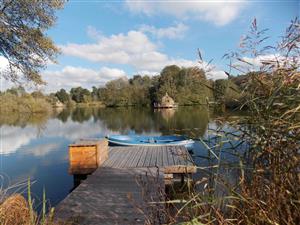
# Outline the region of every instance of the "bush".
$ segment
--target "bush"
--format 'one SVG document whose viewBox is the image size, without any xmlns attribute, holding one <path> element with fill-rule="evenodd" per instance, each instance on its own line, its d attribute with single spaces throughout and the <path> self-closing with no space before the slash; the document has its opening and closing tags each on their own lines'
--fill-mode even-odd
<svg viewBox="0 0 300 225">
<path fill-rule="evenodd" d="M 0 114 L 17 113 L 50 113 L 52 108 L 50 103 L 44 98 L 35 98 L 28 94 L 25 94 L 21 96 L 17 96 L 13 94 L 7 93 L 5 93 L 0 95 L 0 103 L 1 107 L 0 110 Z"/>
</svg>

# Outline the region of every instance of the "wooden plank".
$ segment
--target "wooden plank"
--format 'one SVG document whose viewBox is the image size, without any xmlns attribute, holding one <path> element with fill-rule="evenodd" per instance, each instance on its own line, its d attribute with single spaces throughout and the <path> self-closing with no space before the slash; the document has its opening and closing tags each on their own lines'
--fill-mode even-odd
<svg viewBox="0 0 300 225">
<path fill-rule="evenodd" d="M 147 156 L 147 148 L 146 147 L 142 147 L 142 152 L 141 156 L 137 165 L 137 167 L 143 167 L 145 161 Z"/>
<path fill-rule="evenodd" d="M 146 148 L 145 161 L 144 159 L 143 167 L 149 167 L 151 160 L 152 154 L 150 150 L 149 152 L 149 148 Z"/>
<path fill-rule="evenodd" d="M 143 146 L 141 146 L 138 150 L 137 152 L 136 150 L 136 154 L 132 162 L 132 167 L 137 167 L 138 163 L 138 162 L 140 159 L 143 153 Z"/>
<path fill-rule="evenodd" d="M 121 165 L 120 165 L 123 160 L 124 160 L 124 156 L 126 156 L 127 148 L 122 147 L 118 147 L 117 157 L 115 161 L 114 162 L 112 167 L 115 168 L 121 168 Z"/>
<path fill-rule="evenodd" d="M 103 166 L 109 167 L 113 167 L 116 160 L 118 160 L 121 149 L 118 147 L 113 147 L 115 148 L 110 148 L 109 152 L 109 156 L 107 160 L 103 163 Z"/>
<path fill-rule="evenodd" d="M 138 156 L 136 157 L 135 157 L 133 162 L 133 166 L 137 168 L 138 167 L 138 163 L 141 158 L 143 154 L 143 146 L 141 146 L 138 150 L 136 155 Z"/>
<path fill-rule="evenodd" d="M 139 151 L 140 147 L 136 148 L 134 148 L 130 150 L 131 152 L 131 157 L 130 155 L 129 159 L 124 167 L 131 168 L 135 167 L 134 162 L 135 158 L 139 156 Z"/>
<path fill-rule="evenodd" d="M 151 147 L 153 148 L 149 148 L 149 150 L 151 153 L 151 160 L 148 166 L 151 167 L 156 167 L 157 165 L 157 156 L 159 149 L 159 147 Z"/>
<path fill-rule="evenodd" d="M 188 166 L 193 165 L 194 165 L 194 162 L 191 156 L 187 150 L 188 149 L 184 148 L 184 146 L 181 146 L 180 152 L 181 150 L 182 154 L 182 158 L 184 166 L 185 165 L 190 165 Z"/>
<path fill-rule="evenodd" d="M 196 173 L 197 171 L 197 170 L 196 166 L 191 166 L 179 165 L 176 165 L 172 166 L 168 166 L 164 168 L 164 172 L 168 174 L 170 173 L 171 174 L 180 173 L 184 174 L 189 173 Z"/>
<path fill-rule="evenodd" d="M 172 146 L 168 146 L 168 149 L 172 158 L 173 162 L 173 165 L 177 165 L 177 161 L 175 148 L 173 147 L 172 149 Z"/>
<path fill-rule="evenodd" d="M 156 163 L 158 167 L 163 167 L 163 153 L 164 149 L 163 146 L 157 149 L 157 158 Z"/>
<path fill-rule="evenodd" d="M 119 165 L 116 166 L 116 168 L 119 167 L 117 168 L 122 168 L 126 167 L 126 164 L 132 154 L 132 151 L 130 151 L 129 147 L 127 147 L 121 152 L 122 154 L 121 153 L 120 157 Z"/>
<path fill-rule="evenodd" d="M 165 146 L 165 149 L 167 157 L 168 165 L 173 165 L 174 162 L 172 157 L 167 146 Z"/>
<path fill-rule="evenodd" d="M 145 176 L 145 174 L 148 170 L 148 176 L 157 173 L 154 171 L 149 174 L 149 170 L 139 169 L 132 169 L 100 168 L 99 169 L 63 200 L 57 207 L 56 219 L 60 219 L 72 221 L 75 219 L 80 224 L 89 224 L 93 225 L 100 224 L 120 224 L 125 225 L 144 224 L 145 219 L 145 215 L 140 212 L 134 205 L 138 205 L 146 210 L 149 208 L 148 203 L 142 197 L 143 189 L 136 183 L 136 177 L 141 175 L 144 181 L 149 180 Z M 151 192 L 151 193 L 157 200 L 159 197 L 155 191 L 157 189 L 147 186 Z M 163 174 L 159 175 L 159 183 L 155 183 L 158 185 L 163 185 Z M 147 185 L 153 185 L 151 182 Z"/>
<path fill-rule="evenodd" d="M 139 152 L 139 155 L 134 162 L 136 168 L 140 167 L 138 166 L 140 161 L 143 156 L 143 151 L 144 149 L 142 145 Z"/>
<path fill-rule="evenodd" d="M 179 146 L 172 146 L 150 147 L 146 147 L 141 146 L 137 147 L 131 147 L 133 148 L 125 147 L 111 147 L 109 154 L 109 159 L 105 162 L 103 166 L 106 166 L 120 168 L 125 167 L 123 168 L 140 167 L 155 167 L 157 166 L 163 168 L 167 166 L 193 166 L 194 164 L 192 159 L 185 147 Z M 175 169 L 177 171 L 179 170 Z"/>
<path fill-rule="evenodd" d="M 164 146 L 163 151 L 163 167 L 168 166 L 169 165 L 168 156 L 168 150 L 166 146 Z"/>
<path fill-rule="evenodd" d="M 108 159 L 101 165 L 104 166 L 111 166 L 113 161 L 114 160 L 112 160 L 115 155 L 115 153 L 114 155 L 115 151 L 111 151 L 111 147 L 109 150 L 108 157 Z"/>
</svg>

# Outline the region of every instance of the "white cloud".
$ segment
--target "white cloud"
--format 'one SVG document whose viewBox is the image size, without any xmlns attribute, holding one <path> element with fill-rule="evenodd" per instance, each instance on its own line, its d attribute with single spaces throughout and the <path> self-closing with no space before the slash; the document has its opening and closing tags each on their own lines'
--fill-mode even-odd
<svg viewBox="0 0 300 225">
<path fill-rule="evenodd" d="M 5 57 L 1 56 L 0 57 L 0 71 L 6 69 L 7 68 L 9 64 L 7 59 Z"/>
<path fill-rule="evenodd" d="M 217 80 L 220 79 L 227 79 L 228 77 L 224 71 L 218 70 L 213 70 L 208 72 L 207 73 L 206 75 L 207 79 Z"/>
<path fill-rule="evenodd" d="M 8 68 L 9 64 L 8 60 L 5 57 L 1 56 L 0 57 L 0 91 L 2 91 L 12 86 L 12 84 L 6 80 L 3 76 L 5 73 L 5 72 Z"/>
<path fill-rule="evenodd" d="M 125 64 L 130 63 L 132 55 L 136 55 L 140 54 L 144 52 L 151 52 L 155 51 L 156 47 L 148 38 L 144 33 L 137 31 L 130 31 L 126 34 L 122 33 L 108 37 L 103 36 L 99 39 L 97 43 L 91 44 L 75 44 L 71 43 L 64 46 L 60 46 L 63 53 L 67 55 L 75 56 L 87 59 L 91 61 L 98 62 L 104 61 L 107 62 L 118 63 Z"/>
<path fill-rule="evenodd" d="M 276 62 L 276 61 L 281 59 L 280 55 L 278 54 L 270 54 L 268 55 L 261 55 L 257 57 L 253 58 L 249 57 L 243 57 L 242 59 L 244 62 L 237 63 L 236 65 L 251 67 L 254 69 L 263 66 L 263 62 L 266 61 L 272 61 Z"/>
<path fill-rule="evenodd" d="M 291 56 L 286 57 L 277 53 L 274 54 L 270 54 L 262 55 L 255 57 L 243 57 L 239 60 L 236 60 L 233 64 L 234 68 L 241 72 L 245 72 L 256 71 L 264 68 L 267 69 L 271 66 L 275 69 L 279 67 L 285 66 L 284 67 L 292 65 L 300 65 L 300 57 L 289 57 Z"/>
<path fill-rule="evenodd" d="M 104 85 L 107 81 L 121 77 L 126 76 L 126 73 L 122 70 L 114 68 L 103 67 L 99 70 L 95 70 L 86 68 L 69 66 L 65 66 L 62 70 L 50 71 L 45 71 L 43 74 L 43 78 L 47 83 L 46 89 L 49 93 L 49 91 L 55 91 L 61 88 L 70 89 L 70 88 L 80 86 L 86 88 L 90 88 L 93 86 L 100 86 Z"/>
<path fill-rule="evenodd" d="M 122 34 L 112 35 L 108 37 L 102 36 L 96 43 L 82 44 L 78 44 L 70 43 L 60 47 L 63 53 L 63 54 L 78 57 L 89 60 L 93 62 L 101 62 L 128 65 L 132 66 L 137 71 L 141 71 L 145 70 L 154 72 L 158 72 L 167 65 L 176 64 L 180 66 L 188 66 L 195 65 L 195 61 L 178 58 L 170 58 L 165 54 L 158 51 L 158 46 L 154 43 L 141 31 L 130 31 L 126 34 Z"/>
<path fill-rule="evenodd" d="M 188 29 L 188 26 L 182 23 L 178 23 L 176 26 L 172 26 L 164 28 L 157 28 L 153 26 L 147 25 L 143 25 L 140 27 L 140 31 L 151 34 L 157 38 L 163 38 L 176 39 L 180 39 L 184 37 L 185 33 Z"/>
<path fill-rule="evenodd" d="M 236 19 L 246 4 L 246 0 L 234 1 L 227 0 L 219 1 L 173 1 L 169 2 L 165 1 L 133 1 L 127 0 L 126 4 L 130 11 L 137 13 L 141 13 L 145 14 L 149 16 L 163 13 L 174 16 L 178 18 L 183 19 L 192 18 L 210 22 L 220 26 L 225 25 L 231 22 Z"/>
<path fill-rule="evenodd" d="M 151 75 L 158 74 L 165 66 L 173 64 L 184 67 L 192 67 L 196 66 L 211 70 L 208 76 L 211 79 L 217 79 L 225 77 L 224 72 L 214 70 L 212 66 L 208 66 L 205 61 L 201 66 L 197 60 L 189 60 L 181 58 L 172 58 L 165 54 L 158 51 L 158 46 L 153 42 L 141 31 L 130 31 L 126 34 L 123 33 L 106 37 L 101 35 L 95 43 L 79 44 L 70 43 L 64 46 L 60 46 L 64 54 L 82 58 L 93 62 L 112 63 L 132 66 L 135 71 L 134 73 Z M 100 73 L 93 70 L 68 66 L 61 71 L 57 71 L 53 73 L 47 72 L 48 76 L 44 78 L 50 83 L 46 78 L 54 75 L 56 86 L 64 85 L 68 85 L 69 88 L 80 85 L 87 87 L 95 84 L 102 85 L 110 79 L 114 79 L 121 76 L 125 76 L 125 72 L 120 70 L 114 71 L 109 71 Z M 158 31 L 156 28 L 153 28 L 153 32 L 161 36 L 166 35 L 167 32 Z M 95 30 L 93 30 L 93 34 L 98 35 L 100 33 Z M 105 79 L 105 74 L 109 74 L 109 79 Z"/>
</svg>

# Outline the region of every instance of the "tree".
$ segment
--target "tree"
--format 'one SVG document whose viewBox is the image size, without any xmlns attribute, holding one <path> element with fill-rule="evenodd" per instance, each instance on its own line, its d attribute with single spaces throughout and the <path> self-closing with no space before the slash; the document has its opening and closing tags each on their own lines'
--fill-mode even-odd
<svg viewBox="0 0 300 225">
<path fill-rule="evenodd" d="M 162 96 L 166 94 L 166 92 L 172 97 L 174 98 L 176 94 L 176 80 L 178 79 L 178 75 L 181 69 L 178 66 L 174 65 L 169 65 L 171 66 L 166 66 L 161 72 L 160 83 L 159 81 L 160 85 L 157 98 L 160 99 L 161 99 Z"/>
<path fill-rule="evenodd" d="M 8 0 L 0 0 L 0 55 L 7 59 L 9 64 L 7 70 L 0 72 L 0 75 L 14 82 L 20 81 L 20 74 L 27 81 L 32 82 L 35 84 L 43 84 L 39 71 L 46 66 L 47 61 L 55 61 L 55 58 L 58 52 L 58 49 L 50 38 L 44 32 L 53 25 L 56 19 L 54 14 L 55 10 L 61 9 L 64 4 L 65 0 L 47 0 L 43 1 L 33 0 L 24 0 L 20 1 Z"/>
<path fill-rule="evenodd" d="M 91 95 L 90 91 L 81 87 L 76 87 L 78 88 L 73 88 L 70 90 L 70 94 L 72 99 L 73 100 L 77 103 L 80 103 L 87 102 L 91 101 Z"/>
<path fill-rule="evenodd" d="M 99 90 L 94 86 L 92 88 L 91 97 L 93 101 L 98 101 L 100 98 L 99 94 Z"/>
<path fill-rule="evenodd" d="M 60 89 L 60 91 L 56 92 L 55 96 L 57 97 L 60 102 L 64 103 L 68 103 L 70 101 L 70 97 L 69 94 L 64 90 L 66 89 Z"/>
<path fill-rule="evenodd" d="M 181 105 L 187 105 L 202 104 L 206 103 L 206 98 L 212 98 L 212 91 L 208 81 L 205 75 L 205 71 L 197 67 L 181 68 L 175 65 L 167 66 L 162 70 L 158 83 L 154 89 L 156 90 L 151 89 L 151 93 L 155 93 L 154 101 L 160 101 L 162 97 L 167 93 L 173 98 L 174 98 L 177 103 Z M 153 96 L 153 94 L 150 95 Z"/>
</svg>

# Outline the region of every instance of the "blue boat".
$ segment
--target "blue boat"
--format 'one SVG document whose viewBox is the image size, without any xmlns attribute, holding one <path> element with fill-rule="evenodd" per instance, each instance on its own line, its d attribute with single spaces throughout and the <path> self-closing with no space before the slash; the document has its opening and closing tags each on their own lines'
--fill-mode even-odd
<svg viewBox="0 0 300 225">
<path fill-rule="evenodd" d="M 112 135 L 105 137 L 108 139 L 109 143 L 113 145 L 126 146 L 175 146 L 173 145 L 180 146 L 184 146 L 188 149 L 192 149 L 193 147 L 194 141 L 191 139 L 189 139 L 184 136 L 153 136 L 133 135 Z"/>
</svg>

